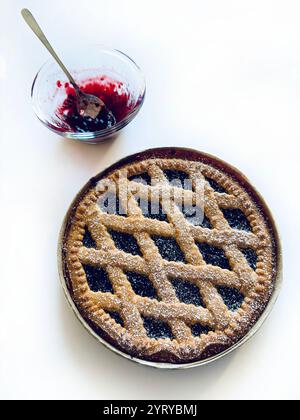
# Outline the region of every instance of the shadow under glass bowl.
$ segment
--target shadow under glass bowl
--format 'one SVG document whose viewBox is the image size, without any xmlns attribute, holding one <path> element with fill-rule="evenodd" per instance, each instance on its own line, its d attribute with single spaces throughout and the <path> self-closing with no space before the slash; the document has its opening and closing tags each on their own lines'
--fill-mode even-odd
<svg viewBox="0 0 300 420">
<path fill-rule="evenodd" d="M 66 77 L 55 61 L 51 58 L 41 67 L 34 80 L 31 93 L 34 112 L 42 123 L 51 130 L 57 134 L 63 137 L 88 143 L 99 143 L 116 136 L 122 129 L 132 121 L 142 107 L 146 91 L 145 80 L 141 70 L 133 60 L 125 54 L 117 50 L 110 49 L 100 46 L 89 46 L 70 51 L 62 54 L 63 59 L 79 86 L 87 80 L 92 80 L 95 78 L 104 77 L 121 83 L 123 91 L 128 95 L 128 113 L 111 128 L 103 129 L 98 131 L 86 132 L 82 132 L 74 131 L 66 122 L 61 114 L 57 112 L 64 102 L 67 97 L 66 91 L 63 87 L 68 81 Z"/>
</svg>

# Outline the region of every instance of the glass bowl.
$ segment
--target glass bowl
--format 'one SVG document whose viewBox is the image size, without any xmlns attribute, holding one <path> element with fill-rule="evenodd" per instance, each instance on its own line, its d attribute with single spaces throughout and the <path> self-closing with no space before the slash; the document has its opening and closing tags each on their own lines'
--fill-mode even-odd
<svg viewBox="0 0 300 420">
<path fill-rule="evenodd" d="M 117 50 L 109 49 L 102 46 L 89 46 L 66 52 L 61 55 L 64 62 L 80 87 L 89 80 L 92 80 L 96 78 L 102 80 L 113 80 L 121 89 L 128 99 L 127 112 L 113 127 L 91 132 L 84 132 L 74 131 L 65 121 L 63 115 L 58 111 L 62 106 L 67 97 L 66 88 L 67 78 L 57 64 L 52 58 L 43 65 L 37 74 L 34 80 L 31 93 L 34 112 L 42 123 L 51 130 L 57 134 L 66 138 L 80 141 L 88 143 L 98 143 L 113 137 L 128 124 L 132 121 L 141 108 L 144 100 L 146 90 L 144 77 L 140 69 L 132 59 L 125 54 Z"/>
</svg>

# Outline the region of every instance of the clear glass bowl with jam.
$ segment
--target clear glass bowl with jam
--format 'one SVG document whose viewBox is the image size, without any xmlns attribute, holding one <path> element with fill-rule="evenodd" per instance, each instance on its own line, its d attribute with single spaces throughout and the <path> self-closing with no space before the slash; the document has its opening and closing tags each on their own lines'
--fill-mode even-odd
<svg viewBox="0 0 300 420">
<path fill-rule="evenodd" d="M 114 124 L 103 114 L 99 115 L 96 120 L 80 116 L 77 112 L 74 90 L 59 67 L 53 59 L 49 59 L 41 68 L 35 77 L 32 87 L 32 99 L 34 111 L 41 122 L 57 134 L 66 138 L 89 143 L 98 143 L 113 137 L 132 121 L 141 108 L 144 100 L 146 89 L 144 77 L 140 69 L 132 59 L 122 52 L 100 46 L 91 46 L 69 51 L 62 54 L 66 63 L 79 86 L 83 91 L 97 96 L 102 99 L 106 106 L 113 114 L 115 118 Z"/>
</svg>

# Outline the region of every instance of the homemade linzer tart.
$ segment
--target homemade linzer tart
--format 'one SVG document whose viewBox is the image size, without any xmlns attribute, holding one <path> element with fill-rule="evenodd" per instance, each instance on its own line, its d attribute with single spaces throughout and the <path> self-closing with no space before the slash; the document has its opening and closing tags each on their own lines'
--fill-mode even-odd
<svg viewBox="0 0 300 420">
<path fill-rule="evenodd" d="M 75 200 L 69 211 L 64 224 L 60 251 L 63 277 L 68 295 L 77 314 L 84 323 L 100 340 L 127 357 L 155 363 L 184 364 L 212 359 L 234 347 L 245 338 L 263 316 L 270 301 L 274 297 L 280 269 L 278 237 L 270 214 L 265 204 L 243 175 L 225 163 L 211 156 L 191 150 L 176 148 L 164 148 L 150 150 L 124 159 L 89 181 Z"/>
</svg>

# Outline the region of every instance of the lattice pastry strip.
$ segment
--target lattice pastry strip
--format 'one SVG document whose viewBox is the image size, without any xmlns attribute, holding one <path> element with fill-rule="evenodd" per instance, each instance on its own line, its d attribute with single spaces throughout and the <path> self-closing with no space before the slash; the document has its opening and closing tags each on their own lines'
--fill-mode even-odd
<svg viewBox="0 0 300 420">
<path fill-rule="evenodd" d="M 148 267 L 149 277 L 156 288 L 160 298 L 167 303 L 178 302 L 175 292 L 166 275 L 162 261 L 162 260 L 149 234 L 147 233 L 140 233 L 135 235 L 135 237 L 143 254 Z M 172 329 L 174 335 L 178 340 L 191 338 L 191 333 L 188 327 L 180 320 L 176 321 L 172 320 L 169 323 Z M 124 203 L 125 200 L 129 202 L 128 211 L 129 216 L 136 216 L 143 220 L 144 217 L 138 204 L 131 194 L 124 197 L 118 190 L 120 202 Z"/>
<path fill-rule="evenodd" d="M 113 264 L 108 264 L 106 267 L 109 277 L 114 289 L 115 294 L 119 297 L 122 303 L 121 314 L 125 322 L 125 325 L 129 332 L 133 333 L 137 336 L 146 336 L 142 321 L 136 308 L 133 302 L 133 293 L 129 282 L 121 269 Z M 87 220 L 87 225 L 91 232 L 95 230 L 99 233 L 95 238 L 96 245 L 98 250 L 104 249 L 106 253 L 115 250 L 115 245 L 104 225 L 100 222 L 98 214 L 100 213 L 99 207 L 95 205 L 92 209 L 92 211 Z"/>
<path fill-rule="evenodd" d="M 167 215 L 170 222 L 175 228 L 175 237 L 185 256 L 186 261 L 190 264 L 200 266 L 205 264 L 201 254 L 200 253 L 190 232 L 190 226 L 181 212 L 174 202 L 165 202 L 162 195 L 162 207 Z M 200 277 L 196 282 L 204 301 L 208 309 L 212 314 L 216 322 L 215 329 L 219 326 L 223 327 L 228 324 L 230 317 L 227 309 L 220 296 L 212 285 L 207 282 L 203 284 Z M 157 181 L 161 185 L 168 187 L 169 183 L 162 170 L 158 167 L 154 165 L 150 167 L 149 172 Z M 200 172 L 197 179 L 201 180 L 202 176 Z"/>
</svg>

